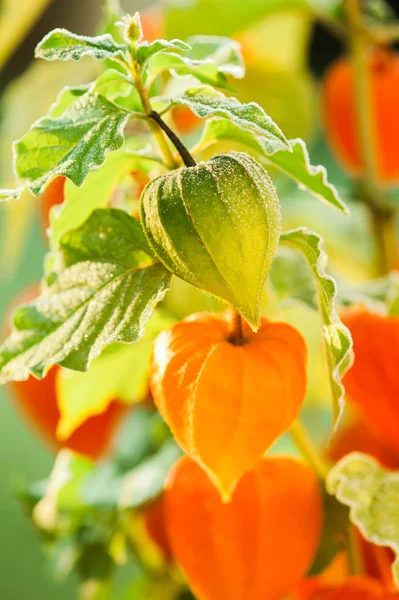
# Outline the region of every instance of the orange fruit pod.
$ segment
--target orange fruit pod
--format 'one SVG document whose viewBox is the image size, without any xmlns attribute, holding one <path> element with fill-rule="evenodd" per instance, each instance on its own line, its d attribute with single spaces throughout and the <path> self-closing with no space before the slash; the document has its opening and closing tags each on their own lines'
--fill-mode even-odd
<svg viewBox="0 0 399 600">
<path fill-rule="evenodd" d="M 256 334 L 244 322 L 242 344 L 234 341 L 232 311 L 227 311 L 222 315 L 198 313 L 162 332 L 155 341 L 150 370 L 150 384 L 155 403 L 182 449 L 206 471 L 218 489 L 224 501 L 228 502 L 237 483 L 244 473 L 252 468 L 274 441 L 288 429 L 298 414 L 304 399 L 306 388 L 306 366 L 307 350 L 303 338 L 291 325 L 263 320 Z"/>
<path fill-rule="evenodd" d="M 7 386 L 17 407 L 32 427 L 52 448 L 57 450 L 63 447 L 73 450 L 95 460 L 107 452 L 114 434 L 127 410 L 127 406 L 116 401 L 111 402 L 103 413 L 89 418 L 66 439 L 61 442 L 57 437 L 57 428 L 60 416 L 57 400 L 56 385 L 57 374 L 60 368 L 56 366 L 49 371 L 44 379 L 39 380 L 31 376 L 25 381 L 16 381 L 8 383 Z M 39 291 L 39 285 L 33 285 L 21 293 L 15 300 L 9 311 L 9 315 L 15 306 L 28 302 L 37 296 Z"/>
<path fill-rule="evenodd" d="M 173 123 L 177 129 L 181 134 L 187 134 L 193 131 L 201 123 L 201 119 L 194 114 L 188 107 L 184 106 L 178 106 L 173 108 L 171 112 Z"/>
<path fill-rule="evenodd" d="M 370 98 L 373 116 L 374 135 L 376 146 L 376 167 L 380 180 L 388 183 L 399 180 L 399 165 L 397 143 L 399 136 L 399 121 L 397 117 L 397 98 L 399 91 L 399 55 L 387 49 L 371 51 L 368 58 L 368 67 Z M 332 148 L 346 170 L 353 175 L 360 175 L 365 169 L 358 132 L 355 96 L 355 79 L 353 67 L 348 57 L 344 56 L 335 62 L 327 71 L 322 86 L 322 108 L 325 131 Z"/>
<path fill-rule="evenodd" d="M 365 423 L 383 439 L 385 445 L 389 444 L 395 452 L 399 453 L 399 406 L 398 402 L 399 392 L 399 318 L 392 316 L 382 316 L 363 309 L 358 309 L 347 313 L 343 318 L 343 322 L 350 329 L 354 344 L 355 361 L 352 367 L 345 376 L 344 383 L 348 395 L 362 413 Z"/>
<path fill-rule="evenodd" d="M 399 468 L 399 454 L 387 441 L 368 425 L 363 416 L 356 416 L 355 420 L 335 434 L 327 450 L 327 456 L 333 463 L 337 462 L 344 456 L 354 451 L 362 452 L 374 456 L 381 464 L 390 469 Z"/>
<path fill-rule="evenodd" d="M 395 600 L 399 599 L 399 593 L 392 593 L 386 590 L 381 582 L 367 576 L 353 576 L 341 585 L 335 586 L 326 586 L 320 580 L 319 584 L 311 587 L 309 593 L 300 593 L 294 596 L 293 600 Z"/>
<path fill-rule="evenodd" d="M 223 503 L 214 486 L 202 469 L 188 457 L 184 457 L 173 467 L 166 484 L 165 503 L 167 530 L 174 555 L 186 574 L 193 592 L 198 600 L 280 600 L 294 589 L 310 567 L 320 539 L 322 524 L 322 503 L 319 482 L 310 467 L 290 457 L 270 457 L 259 462 L 255 469 L 245 474 L 238 484 L 230 504 Z"/>
<path fill-rule="evenodd" d="M 53 367 L 42 380 L 38 380 L 31 376 L 26 381 L 14 382 L 7 384 L 11 392 L 12 397 L 17 407 L 31 425 L 50 446 L 57 450 L 62 447 L 70 449 L 95 460 L 106 453 L 109 449 L 110 443 L 123 415 L 126 411 L 126 406 L 116 401 L 111 402 L 103 413 L 89 418 L 66 439 L 61 441 L 57 437 L 56 431 L 60 417 L 60 413 L 57 402 L 56 387 L 56 380 L 59 367 Z"/>
<path fill-rule="evenodd" d="M 163 38 L 165 35 L 165 28 L 166 26 L 164 13 L 160 7 L 153 7 L 148 9 L 147 9 L 140 13 L 140 17 L 143 33 L 143 39 L 149 42 L 151 42 L 159 38 Z"/>
<path fill-rule="evenodd" d="M 143 514 L 145 527 L 148 534 L 159 550 L 166 561 L 170 561 L 173 556 L 166 529 L 164 503 L 164 497 L 160 497 L 143 509 Z"/>
<path fill-rule="evenodd" d="M 39 210 L 43 230 L 44 234 L 50 225 L 49 213 L 53 206 L 63 203 L 64 199 L 64 193 L 65 177 L 59 176 L 54 179 L 46 188 L 40 196 L 39 201 L 40 201 Z"/>
</svg>

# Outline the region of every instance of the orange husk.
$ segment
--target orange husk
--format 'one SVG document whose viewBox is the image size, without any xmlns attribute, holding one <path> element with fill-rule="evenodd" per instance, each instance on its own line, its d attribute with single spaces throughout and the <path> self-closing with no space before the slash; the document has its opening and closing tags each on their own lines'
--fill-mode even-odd
<svg viewBox="0 0 399 600">
<path fill-rule="evenodd" d="M 104 412 L 89 418 L 69 436 L 61 441 L 57 436 L 57 430 L 60 414 L 57 399 L 56 380 L 61 367 L 53 366 L 43 379 L 39 380 L 31 376 L 25 381 L 12 381 L 7 384 L 10 395 L 18 410 L 34 431 L 53 449 L 67 448 L 95 460 L 107 453 L 115 433 L 122 419 L 126 415 L 128 408 L 126 404 L 120 402 L 116 399 L 109 404 Z M 28 303 L 38 296 L 40 290 L 38 283 L 30 286 L 17 296 L 8 312 L 7 321 L 14 308 L 20 304 Z M 9 331 L 8 323 L 4 329 Z"/>
<path fill-rule="evenodd" d="M 399 136 L 399 121 L 397 117 L 397 98 L 399 91 L 399 54 L 385 49 L 378 49 L 369 54 L 367 66 L 370 84 L 372 118 L 376 148 L 377 173 L 381 181 L 392 182 L 399 180 L 399 158 L 397 141 Z M 322 109 L 324 125 L 327 137 L 335 153 L 345 169 L 354 176 L 364 172 L 365 168 L 358 131 L 355 92 L 355 76 L 353 66 L 349 58 L 345 56 L 336 61 L 328 70 L 324 78 L 322 88 Z"/>
<path fill-rule="evenodd" d="M 203 470 L 193 461 L 184 456 L 173 468 L 168 479 L 165 494 L 165 510 L 168 535 L 174 555 L 184 569 L 194 594 L 198 600 L 257 600 L 264 598 L 270 600 L 280 600 L 294 589 L 310 567 L 320 539 L 322 524 L 322 499 L 318 480 L 310 467 L 290 457 L 272 457 L 261 460 L 255 469 L 245 474 L 238 484 L 229 504 L 223 503 L 214 486 Z"/>
<path fill-rule="evenodd" d="M 355 361 L 352 367 L 345 376 L 344 383 L 349 398 L 359 409 L 367 426 L 379 436 L 385 446 L 389 445 L 399 457 L 399 367 L 399 318 L 392 316 L 383 316 L 361 309 L 349 312 L 343 318 L 344 323 L 348 326 L 351 332 L 354 344 Z"/>
<path fill-rule="evenodd" d="M 382 583 L 366 575 L 349 577 L 345 582 L 337 586 L 330 586 L 325 584 L 319 579 L 314 586 L 306 591 L 304 587 L 300 594 L 294 596 L 293 600 L 397 600 L 399 597 L 398 593 L 387 591 Z"/>
<path fill-rule="evenodd" d="M 227 311 L 224 315 L 196 314 L 160 334 L 154 345 L 151 367 L 151 388 L 155 403 L 182 449 L 204 469 L 217 487 L 224 501 L 228 502 L 237 483 L 244 473 L 252 468 L 274 441 L 288 429 L 298 414 L 304 399 L 306 388 L 306 364 L 307 352 L 304 340 L 294 328 L 284 323 L 273 323 L 264 319 L 257 333 L 253 333 L 247 325 L 243 326 L 244 342 L 238 345 L 231 341 L 232 331 L 231 313 Z"/>
</svg>

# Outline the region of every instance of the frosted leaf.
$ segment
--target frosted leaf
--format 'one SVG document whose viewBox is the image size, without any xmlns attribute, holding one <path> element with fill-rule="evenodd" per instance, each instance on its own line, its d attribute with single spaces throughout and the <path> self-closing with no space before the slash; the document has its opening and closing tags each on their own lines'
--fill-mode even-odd
<svg viewBox="0 0 399 600">
<path fill-rule="evenodd" d="M 211 116 L 222 117 L 229 120 L 238 130 L 246 132 L 251 132 L 262 139 L 262 143 L 267 149 L 267 153 L 270 154 L 279 150 L 291 151 L 291 146 L 279 128 L 265 112 L 262 107 L 254 102 L 243 104 L 233 97 L 227 97 L 220 93 L 213 92 L 207 88 L 194 88 L 186 91 L 184 95 L 180 97 L 172 98 L 171 105 L 187 106 L 195 114 L 202 119 Z"/>
<path fill-rule="evenodd" d="M 178 39 L 174 39 L 169 41 L 162 39 L 158 39 L 152 42 L 144 41 L 136 45 L 136 59 L 140 64 L 144 64 L 148 59 L 162 51 L 168 51 L 172 50 L 181 51 L 188 51 L 192 48 L 189 44 Z"/>
<path fill-rule="evenodd" d="M 195 60 L 180 55 L 173 52 L 159 52 L 150 58 L 147 63 L 146 72 L 146 78 L 151 81 L 163 72 L 170 71 L 180 76 L 192 75 L 200 82 L 208 85 L 227 89 L 231 89 L 225 74 L 213 63 L 211 59 Z"/>
<path fill-rule="evenodd" d="M 14 144 L 14 167 L 17 177 L 21 178 L 33 194 L 39 195 L 49 182 L 57 176 L 66 176 L 78 186 L 82 184 L 89 171 L 101 165 L 104 161 L 107 153 L 121 147 L 124 142 L 123 132 L 130 113 L 98 94 L 87 93 L 77 99 L 58 117 L 45 117 L 33 124 L 29 132 Z"/>
<path fill-rule="evenodd" d="M 16 189 L 0 189 L 0 202 L 18 199 L 22 190 Z"/>
<path fill-rule="evenodd" d="M 60 250 L 54 262 L 55 269 L 46 279 L 41 294 L 34 303 L 23 306 L 15 313 L 13 332 L 0 348 L 0 382 L 26 379 L 30 373 L 42 378 L 52 364 L 59 364 L 68 368 L 81 371 L 86 370 L 91 360 L 100 354 L 103 347 L 113 342 L 133 343 L 143 335 L 145 324 L 152 314 L 155 306 L 163 297 L 169 286 L 170 274 L 153 256 L 147 244 L 140 223 L 123 211 L 116 209 L 100 209 L 95 211 L 81 227 L 65 234 L 60 241 Z"/>
<path fill-rule="evenodd" d="M 374 544 L 382 546 L 388 546 L 396 553 L 396 558 L 392 565 L 392 570 L 396 585 L 399 585 L 399 472 L 385 470 L 373 457 L 357 452 L 353 452 L 340 460 L 329 473 L 327 479 L 327 489 L 330 494 L 334 494 L 339 501 L 350 508 L 350 519 L 360 530 L 364 538 Z"/>
<path fill-rule="evenodd" d="M 93 37 L 78 35 L 61 28 L 57 28 L 47 34 L 37 46 L 35 50 L 35 57 L 50 60 L 60 60 L 64 61 L 71 60 L 79 61 L 83 56 L 88 55 L 100 60 L 119 58 L 124 59 L 125 46 L 117 43 L 110 34 L 106 34 Z"/>
<path fill-rule="evenodd" d="M 233 122 L 226 119 L 216 118 L 207 121 L 198 147 L 202 150 L 210 146 L 219 140 L 230 140 L 244 145 L 257 154 L 267 164 L 272 164 L 291 178 L 295 180 L 299 187 L 311 193 L 324 202 L 347 214 L 350 212 L 340 197 L 336 188 L 328 182 L 326 169 L 322 165 L 315 166 L 311 165 L 309 155 L 304 141 L 300 139 L 289 140 L 293 152 L 283 150 L 270 143 L 269 139 L 258 133 L 243 130 Z"/>
<path fill-rule="evenodd" d="M 196 35 L 189 38 L 188 42 L 192 48 L 189 54 L 189 58 L 200 60 L 206 58 L 212 61 L 218 68 L 218 70 L 226 75 L 230 75 L 236 78 L 243 78 L 245 73 L 245 67 L 241 51 L 241 47 L 238 42 L 227 37 L 219 36 Z"/>
<path fill-rule="evenodd" d="M 335 306 L 337 293 L 336 281 L 325 272 L 325 264 L 327 260 L 327 256 L 323 249 L 323 240 L 319 235 L 305 228 L 299 228 L 283 233 L 280 237 L 280 242 L 300 251 L 304 256 L 313 273 L 317 292 L 319 309 L 323 326 L 322 330 L 324 347 L 329 376 L 333 405 L 334 426 L 336 427 L 339 419 L 343 413 L 345 392 L 342 382 L 342 377 L 351 365 L 353 360 L 352 345 L 352 339 L 349 331 L 340 320 Z"/>
</svg>

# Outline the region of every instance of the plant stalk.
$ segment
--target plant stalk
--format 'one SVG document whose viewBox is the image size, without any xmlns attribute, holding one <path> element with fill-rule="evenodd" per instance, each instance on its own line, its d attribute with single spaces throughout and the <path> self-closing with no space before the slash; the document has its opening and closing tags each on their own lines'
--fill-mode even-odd
<svg viewBox="0 0 399 600">
<path fill-rule="evenodd" d="M 295 444 L 303 458 L 304 458 L 313 469 L 317 475 L 322 480 L 324 481 L 329 471 L 329 466 L 321 457 L 313 441 L 306 430 L 301 421 L 298 418 L 293 424 L 289 430 L 289 432 Z"/>
<path fill-rule="evenodd" d="M 232 323 L 232 329 L 231 340 L 234 344 L 239 345 L 243 344 L 245 340 L 243 332 L 243 324 L 241 315 L 235 310 Z"/>
<path fill-rule="evenodd" d="M 384 196 L 380 183 L 377 170 L 377 150 L 375 124 L 373 112 L 371 83 L 369 75 L 367 54 L 370 46 L 370 38 L 364 26 L 360 0 L 346 0 L 346 10 L 349 32 L 350 32 L 349 41 L 355 81 L 355 97 L 357 121 L 357 128 L 365 171 L 361 178 L 361 199 L 369 208 L 376 250 L 378 274 L 383 275 L 390 272 L 395 266 L 397 254 L 397 244 L 395 226 L 396 215 L 394 210 L 391 210 Z"/>
<path fill-rule="evenodd" d="M 359 535 L 354 525 L 350 523 L 348 526 L 347 532 L 345 537 L 347 554 L 349 566 L 349 570 L 351 575 L 359 575 L 364 573 L 364 567 L 363 560 L 361 552 Z"/>
<path fill-rule="evenodd" d="M 131 72 L 145 112 L 148 118 L 148 124 L 161 151 L 166 166 L 170 171 L 178 167 L 178 166 L 168 144 L 163 131 L 159 124 L 151 117 L 153 111 L 151 105 L 148 93 L 144 86 L 140 75 L 137 71 L 135 65 L 131 65 Z"/>
<path fill-rule="evenodd" d="M 180 139 L 168 126 L 157 112 L 152 110 L 148 117 L 153 119 L 165 133 L 174 145 L 181 157 L 185 166 L 188 167 L 196 166 L 196 162 L 188 150 L 181 141 Z"/>
</svg>

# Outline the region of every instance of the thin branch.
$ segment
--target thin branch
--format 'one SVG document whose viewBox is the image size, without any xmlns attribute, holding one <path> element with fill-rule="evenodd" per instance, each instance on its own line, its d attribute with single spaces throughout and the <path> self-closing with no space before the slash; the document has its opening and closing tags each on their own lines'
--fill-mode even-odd
<svg viewBox="0 0 399 600">
<path fill-rule="evenodd" d="M 196 162 L 188 150 L 181 141 L 179 137 L 172 131 L 157 112 L 152 110 L 149 114 L 149 117 L 153 119 L 166 134 L 173 144 L 180 155 L 186 167 L 191 167 L 196 165 Z"/>
</svg>

